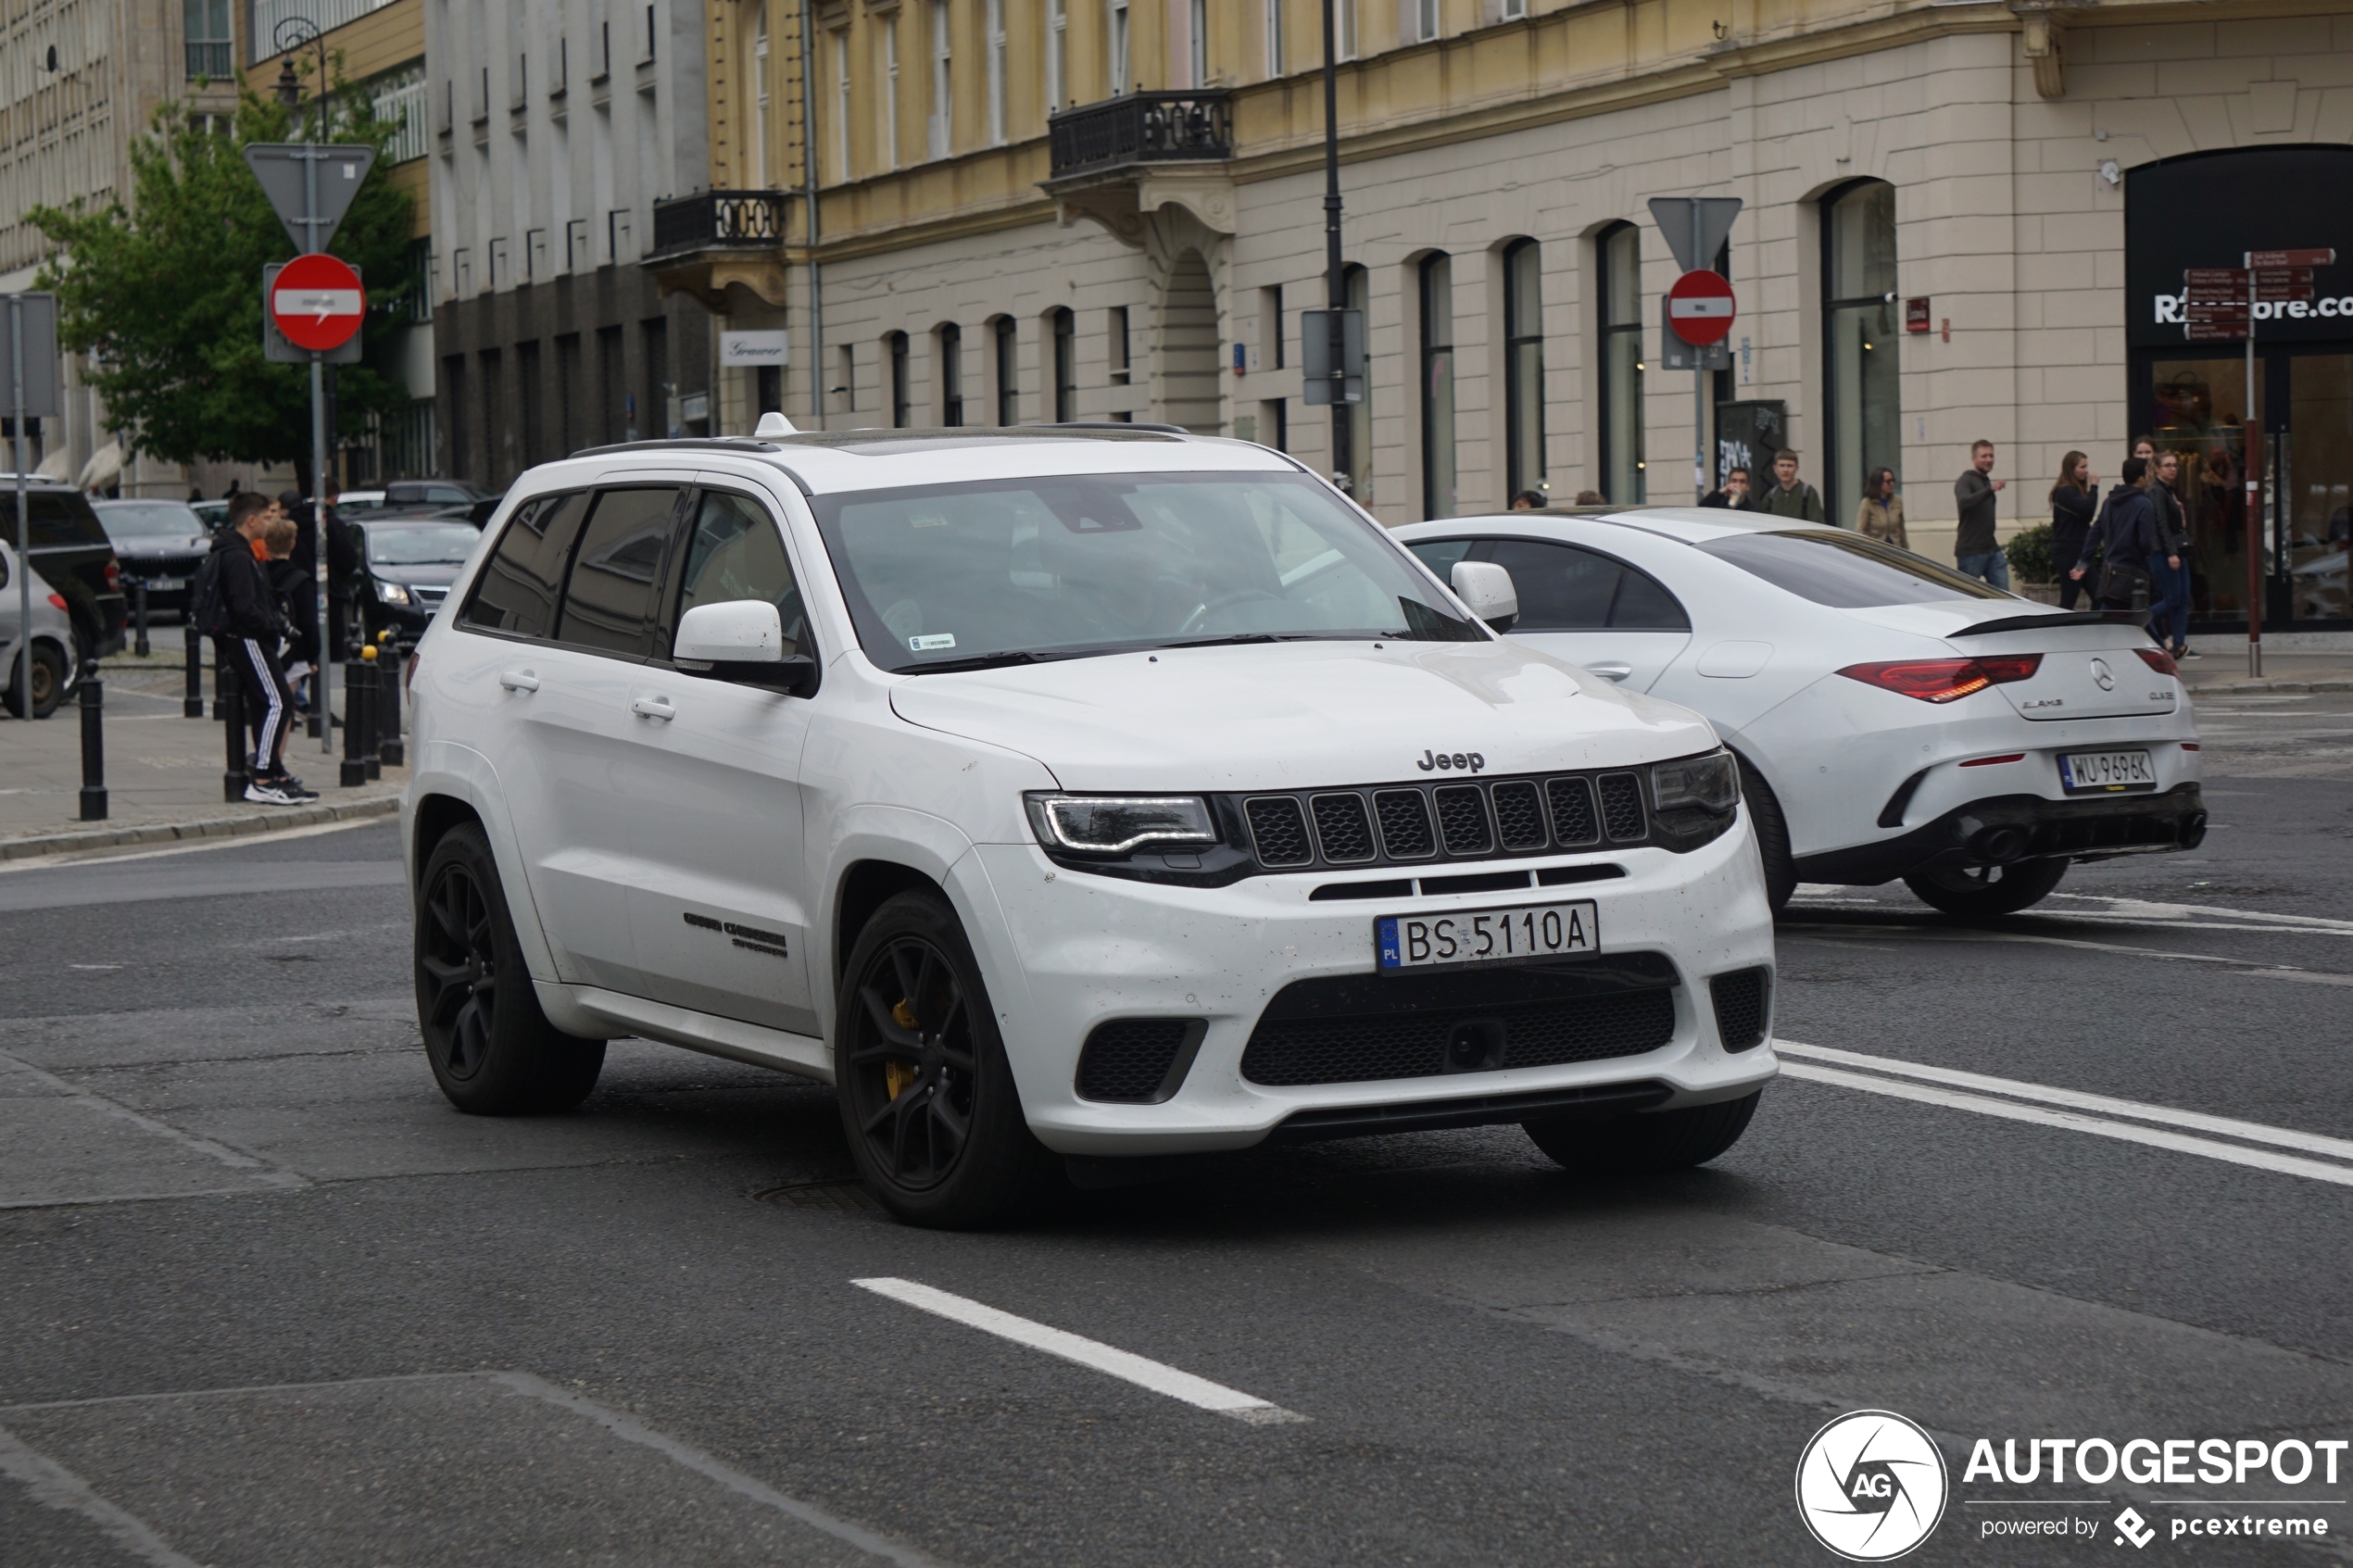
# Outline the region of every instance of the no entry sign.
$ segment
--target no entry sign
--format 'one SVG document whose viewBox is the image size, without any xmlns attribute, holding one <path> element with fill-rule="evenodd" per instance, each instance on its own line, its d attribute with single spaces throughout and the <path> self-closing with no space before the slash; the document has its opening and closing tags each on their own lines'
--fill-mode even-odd
<svg viewBox="0 0 2353 1568">
<path fill-rule="evenodd" d="M 279 270 L 264 305 L 282 333 L 298 347 L 323 353 L 341 346 L 359 331 L 364 316 L 365 295 L 359 276 L 345 262 L 322 253 L 299 256 Z"/>
<path fill-rule="evenodd" d="M 1731 286 L 1726 279 L 1710 270 L 1697 270 L 1685 272 L 1671 287 L 1667 295 L 1667 317 L 1672 329 L 1682 341 L 1698 346 L 1715 344 L 1728 336 L 1735 319 L 1735 303 Z"/>
</svg>

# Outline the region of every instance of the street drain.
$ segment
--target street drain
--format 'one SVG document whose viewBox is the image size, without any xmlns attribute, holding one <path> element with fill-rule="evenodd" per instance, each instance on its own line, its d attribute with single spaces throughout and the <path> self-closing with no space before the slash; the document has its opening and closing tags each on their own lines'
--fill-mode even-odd
<svg viewBox="0 0 2353 1568">
<path fill-rule="evenodd" d="M 883 1214 L 884 1209 L 855 1177 L 794 1183 L 756 1192 L 752 1196 L 756 1200 L 805 1210 L 870 1214 Z"/>
</svg>

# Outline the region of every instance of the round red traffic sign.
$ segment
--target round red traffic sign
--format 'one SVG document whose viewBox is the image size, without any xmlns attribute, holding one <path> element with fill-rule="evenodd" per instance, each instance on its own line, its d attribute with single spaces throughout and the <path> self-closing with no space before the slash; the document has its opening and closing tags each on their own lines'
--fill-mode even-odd
<svg viewBox="0 0 2353 1568">
<path fill-rule="evenodd" d="M 1681 274 L 1667 294 L 1667 316 L 1675 333 L 1689 345 L 1705 345 L 1721 341 L 1730 332 L 1736 315 L 1733 292 L 1728 281 L 1711 270 L 1696 270 Z"/>
<path fill-rule="evenodd" d="M 279 270 L 271 286 L 265 307 L 283 335 L 298 347 L 322 353 L 342 346 L 360 329 L 366 303 L 364 290 L 358 273 L 342 260 L 323 253 L 302 254 Z"/>
</svg>

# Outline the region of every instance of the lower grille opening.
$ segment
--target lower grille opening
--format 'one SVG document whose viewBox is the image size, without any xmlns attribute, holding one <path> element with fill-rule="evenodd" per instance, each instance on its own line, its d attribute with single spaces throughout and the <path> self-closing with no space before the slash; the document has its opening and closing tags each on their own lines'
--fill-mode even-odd
<svg viewBox="0 0 2353 1568">
<path fill-rule="evenodd" d="M 1713 977 L 1710 986 L 1719 1038 L 1727 1052 L 1741 1052 L 1762 1044 L 1766 1036 L 1770 971 L 1761 966 Z"/>
<path fill-rule="evenodd" d="M 1371 1081 L 1554 1065 L 1641 1055 L 1669 1044 L 1675 1033 L 1676 1010 L 1671 988 L 1659 988 L 1484 1004 L 1467 999 L 1461 1005 L 1341 1016 L 1263 1018 L 1242 1056 L 1242 1076 L 1254 1084 L 1276 1086 Z"/>
<path fill-rule="evenodd" d="M 1133 1019 L 1107 1021 L 1091 1032 L 1081 1051 L 1074 1086 L 1080 1098 L 1097 1102 L 1154 1104 L 1169 1099 L 1180 1085 L 1206 1029 L 1204 1021 L 1179 1019 Z"/>
</svg>

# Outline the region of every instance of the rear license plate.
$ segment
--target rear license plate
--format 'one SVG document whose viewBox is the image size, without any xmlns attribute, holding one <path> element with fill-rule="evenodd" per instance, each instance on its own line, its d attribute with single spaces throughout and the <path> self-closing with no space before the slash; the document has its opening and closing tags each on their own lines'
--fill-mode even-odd
<svg viewBox="0 0 2353 1568">
<path fill-rule="evenodd" d="M 2064 753 L 2057 759 L 2063 789 L 2069 794 L 2123 792 L 2156 789 L 2157 781 L 2149 751 L 2143 749 Z"/>
<path fill-rule="evenodd" d="M 187 582 L 186 578 L 166 575 L 149 576 L 145 581 L 145 586 L 151 591 L 173 590 L 184 586 Z"/>
<path fill-rule="evenodd" d="M 1376 948 L 1380 971 L 1398 972 L 1413 968 L 1505 962 L 1550 957 L 1590 955 L 1600 951 L 1596 902 L 1590 900 L 1422 916 L 1382 917 L 1376 921 Z"/>
</svg>

